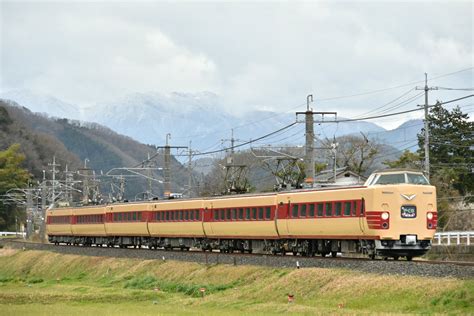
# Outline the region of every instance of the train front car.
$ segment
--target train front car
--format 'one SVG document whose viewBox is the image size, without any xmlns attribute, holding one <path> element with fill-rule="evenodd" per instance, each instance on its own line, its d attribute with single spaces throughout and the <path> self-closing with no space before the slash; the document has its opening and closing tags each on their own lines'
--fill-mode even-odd
<svg viewBox="0 0 474 316">
<path fill-rule="evenodd" d="M 424 255 L 431 247 L 431 241 L 436 231 L 437 221 L 436 188 L 430 185 L 428 181 L 421 172 L 402 170 L 404 171 L 389 171 L 376 172 L 370 176 L 366 183 L 367 189 L 367 194 L 365 198 L 366 218 L 365 233 L 378 236 L 373 244 L 369 245 L 368 252 L 371 257 L 377 255 L 397 259 L 402 256 L 410 260 L 414 257 Z"/>
</svg>

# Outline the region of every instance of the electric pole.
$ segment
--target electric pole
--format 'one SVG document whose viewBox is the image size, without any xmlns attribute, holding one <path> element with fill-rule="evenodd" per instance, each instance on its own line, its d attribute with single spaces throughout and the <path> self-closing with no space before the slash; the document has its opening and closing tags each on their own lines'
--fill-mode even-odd
<svg viewBox="0 0 474 316">
<path fill-rule="evenodd" d="M 425 92 L 424 116 L 424 143 L 425 161 L 424 165 L 425 173 L 429 180 L 430 176 L 430 168 L 429 145 L 429 135 L 428 112 L 428 91 L 431 90 L 438 90 L 438 87 L 428 87 L 427 82 L 427 73 L 425 73 L 425 86 L 423 87 L 416 87 L 416 90 L 424 90 Z"/>
<path fill-rule="evenodd" d="M 166 137 L 166 145 L 157 147 L 157 149 L 164 149 L 164 194 L 165 198 L 169 198 L 171 194 L 171 172 L 170 168 L 171 162 L 171 148 L 177 148 L 175 149 L 185 148 L 189 148 L 185 146 L 170 146 L 169 143 L 169 139 L 171 138 L 171 134 L 167 132 Z"/>
<path fill-rule="evenodd" d="M 189 142 L 188 153 L 188 197 L 193 197 L 192 182 L 192 175 L 193 177 L 192 170 L 192 156 L 193 152 L 191 148 L 192 141 Z"/>
<path fill-rule="evenodd" d="M 305 154 L 304 163 L 305 161 L 305 169 L 306 177 L 305 181 L 307 185 L 314 186 L 315 171 L 314 160 L 314 119 L 313 115 L 316 114 L 324 116 L 328 114 L 337 116 L 337 112 L 314 112 L 309 106 L 310 102 L 313 102 L 313 95 L 311 94 L 307 96 L 307 108 L 306 112 L 296 112 L 296 116 L 304 114 L 305 116 L 306 133 Z"/>
<path fill-rule="evenodd" d="M 53 205 L 54 205 L 56 198 L 55 194 L 56 182 L 56 173 L 59 172 L 55 169 L 61 165 L 57 164 L 56 165 L 55 156 L 53 156 L 53 163 L 48 163 L 48 166 L 50 166 L 53 168 L 50 170 L 52 173 L 52 200 L 51 198 Z"/>
</svg>

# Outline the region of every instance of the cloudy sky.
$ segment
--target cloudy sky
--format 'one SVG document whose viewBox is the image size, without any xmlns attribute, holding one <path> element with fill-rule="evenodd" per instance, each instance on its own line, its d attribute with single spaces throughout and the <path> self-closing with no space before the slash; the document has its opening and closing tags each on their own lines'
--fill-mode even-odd
<svg viewBox="0 0 474 316">
<path fill-rule="evenodd" d="M 361 116 L 405 94 L 399 101 L 415 98 L 405 109 L 423 101 L 413 89 L 427 72 L 432 79 L 429 84 L 455 88 L 473 88 L 473 1 L 467 1 L 397 1 L 259 2 L 255 1 L 183 2 L 119 2 L 107 1 L 72 3 L 64 1 L 41 2 L 0 1 L 1 91 L 24 89 L 51 95 L 75 104 L 88 105 L 114 99 L 127 93 L 152 91 L 162 93 L 211 91 L 222 97 L 224 110 L 235 112 L 257 109 L 284 111 L 304 110 L 307 93 L 315 96 L 315 110 L 335 110 L 345 117 Z M 432 93 L 432 98 L 445 100 L 473 92 L 440 90 Z M 352 95 L 403 85 L 403 87 L 357 96 Z M 472 109 L 472 98 L 464 103 L 467 113 Z"/>
</svg>

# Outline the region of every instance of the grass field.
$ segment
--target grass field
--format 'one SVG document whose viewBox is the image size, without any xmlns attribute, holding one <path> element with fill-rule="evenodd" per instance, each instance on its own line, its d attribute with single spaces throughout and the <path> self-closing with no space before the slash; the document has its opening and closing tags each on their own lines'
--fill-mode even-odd
<svg viewBox="0 0 474 316">
<path fill-rule="evenodd" d="M 169 261 L 87 257 L 36 251 L 20 251 L 0 248 L 0 315 L 135 315 L 180 314 L 225 315 L 284 314 L 289 313 L 313 315 L 338 314 L 474 314 L 474 280 L 443 279 L 407 276 L 385 276 L 338 269 L 280 269 L 249 266 L 207 265 Z M 296 299 L 292 304 L 287 301 L 287 294 L 293 294 Z M 200 291 L 201 287 L 206 289 L 204 297 Z"/>
</svg>

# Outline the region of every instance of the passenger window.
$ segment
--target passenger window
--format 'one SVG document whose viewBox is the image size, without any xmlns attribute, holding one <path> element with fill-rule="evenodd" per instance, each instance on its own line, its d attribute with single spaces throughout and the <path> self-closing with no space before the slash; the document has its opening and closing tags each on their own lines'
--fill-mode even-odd
<svg viewBox="0 0 474 316">
<path fill-rule="evenodd" d="M 271 219 L 271 209 L 270 207 L 266 207 L 266 219 Z"/>
<path fill-rule="evenodd" d="M 310 204 L 309 207 L 309 217 L 314 217 L 315 213 L 315 204 Z"/>
<path fill-rule="evenodd" d="M 340 202 L 336 202 L 335 205 L 335 216 L 341 216 L 342 203 Z"/>
<path fill-rule="evenodd" d="M 357 212 L 357 201 L 352 201 L 352 216 L 356 216 Z"/>
<path fill-rule="evenodd" d="M 118 221 L 122 221 L 122 216 L 123 218 L 122 214 L 123 213 L 118 213 Z"/>
<path fill-rule="evenodd" d="M 136 221 L 137 219 L 137 213 L 135 212 L 133 212 L 133 221 Z"/>
<path fill-rule="evenodd" d="M 302 204 L 301 206 L 300 204 L 300 217 L 306 217 L 306 206 L 307 208 L 306 204 Z"/>
<path fill-rule="evenodd" d="M 179 211 L 179 219 L 180 221 L 184 220 L 184 211 Z"/>
<path fill-rule="evenodd" d="M 248 208 L 246 208 L 246 219 L 249 220 L 250 220 L 250 209 Z"/>
<path fill-rule="evenodd" d="M 239 220 L 242 220 L 243 218 L 244 209 L 243 208 L 239 208 Z"/>
<path fill-rule="evenodd" d="M 325 203 L 326 215 L 326 217 L 331 217 L 332 215 L 332 203 Z"/>
<path fill-rule="evenodd" d="M 189 216 L 191 217 L 189 218 L 192 222 L 194 220 L 194 216 L 195 212 L 193 209 L 192 212 L 191 210 Z"/>
<path fill-rule="evenodd" d="M 225 211 L 226 210 L 222 209 L 220 211 L 220 218 L 221 220 L 225 220 Z"/>
<path fill-rule="evenodd" d="M 185 221 L 189 220 L 189 211 L 185 210 L 187 211 L 184 211 L 184 220 L 187 220 Z"/>
<path fill-rule="evenodd" d="M 256 208 L 252 208 L 252 219 L 255 220 L 257 219 L 257 210 Z"/>
<path fill-rule="evenodd" d="M 234 220 L 236 219 L 236 209 L 231 209 L 231 219 Z"/>
<path fill-rule="evenodd" d="M 194 211 L 196 212 L 195 216 L 196 220 L 200 220 L 200 211 L 198 210 Z"/>
<path fill-rule="evenodd" d="M 226 209 L 226 220 L 230 220 L 231 216 L 230 215 L 230 209 Z"/>
<path fill-rule="evenodd" d="M 344 216 L 350 216 L 351 214 L 351 208 L 352 202 L 345 202 L 344 205 Z"/>
<path fill-rule="evenodd" d="M 292 216 L 293 218 L 297 218 L 298 216 L 298 205 L 294 204 L 296 205 L 293 205 L 292 212 Z"/>
<path fill-rule="evenodd" d="M 261 220 L 263 219 L 264 211 L 263 207 L 259 207 L 258 210 L 258 219 Z"/>
</svg>

